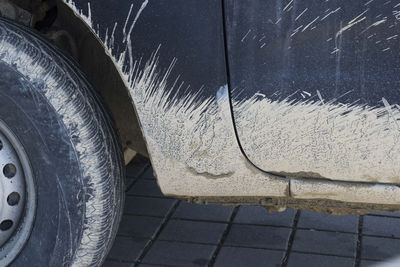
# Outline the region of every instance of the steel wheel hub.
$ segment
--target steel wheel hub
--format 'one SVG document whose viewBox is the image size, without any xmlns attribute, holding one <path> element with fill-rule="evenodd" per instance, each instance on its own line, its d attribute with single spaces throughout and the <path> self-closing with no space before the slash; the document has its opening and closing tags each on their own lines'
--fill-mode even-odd
<svg viewBox="0 0 400 267">
<path fill-rule="evenodd" d="M 25 196 L 25 178 L 19 157 L 12 144 L 4 134 L 0 130 L 0 210 L 0 248 L 10 237 L 18 226 L 24 212 Z"/>
<path fill-rule="evenodd" d="M 29 238 L 34 222 L 36 210 L 36 190 L 31 167 L 28 157 L 22 145 L 17 137 L 0 118 L 0 266 L 6 266 L 14 260 L 23 248 Z"/>
</svg>

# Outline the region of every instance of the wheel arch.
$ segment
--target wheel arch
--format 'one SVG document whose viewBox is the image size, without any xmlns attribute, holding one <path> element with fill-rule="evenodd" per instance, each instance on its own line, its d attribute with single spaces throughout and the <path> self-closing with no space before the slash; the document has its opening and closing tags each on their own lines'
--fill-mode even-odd
<svg viewBox="0 0 400 267">
<path fill-rule="evenodd" d="M 124 149 L 129 148 L 147 157 L 148 153 L 133 102 L 128 89 L 125 85 L 123 78 L 108 53 L 103 43 L 92 30 L 85 20 L 77 16 L 73 9 L 63 1 L 59 0 L 57 3 L 58 14 L 56 24 L 61 29 L 68 29 L 68 35 L 73 38 L 75 47 L 71 48 L 69 52 L 79 64 L 85 73 L 89 76 L 90 80 L 99 91 L 103 97 L 106 104 L 112 115 L 121 139 L 121 145 Z M 64 45 L 62 50 L 66 50 Z"/>
</svg>

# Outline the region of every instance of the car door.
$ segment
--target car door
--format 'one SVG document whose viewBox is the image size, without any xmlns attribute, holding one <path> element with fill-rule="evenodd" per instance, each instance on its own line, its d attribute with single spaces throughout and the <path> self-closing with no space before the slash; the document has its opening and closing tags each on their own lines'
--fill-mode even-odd
<svg viewBox="0 0 400 267">
<path fill-rule="evenodd" d="M 364 182 L 398 183 L 400 179 L 400 111 L 400 80 L 399 76 L 400 64 L 399 49 L 400 1 L 372 0 L 349 1 L 345 0 L 224 0 L 225 16 L 226 46 L 233 114 L 237 137 L 244 153 L 253 164 L 265 171 L 286 176 Z"/>
</svg>

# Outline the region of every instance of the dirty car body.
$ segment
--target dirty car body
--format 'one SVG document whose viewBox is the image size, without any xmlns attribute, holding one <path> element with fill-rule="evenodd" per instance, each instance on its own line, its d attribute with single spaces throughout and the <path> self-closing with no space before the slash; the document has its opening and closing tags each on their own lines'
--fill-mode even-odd
<svg viewBox="0 0 400 267">
<path fill-rule="evenodd" d="M 333 212 L 362 212 L 373 209 L 398 211 L 400 202 L 400 133 L 399 53 L 400 2 L 372 1 L 242 1 L 228 0 L 120 1 L 116 2 L 101 0 L 90 3 L 82 0 L 64 2 L 98 39 L 120 75 L 134 108 L 159 185 L 164 194 L 202 203 L 257 204 L 273 209 L 282 209 L 288 206 Z"/>
</svg>

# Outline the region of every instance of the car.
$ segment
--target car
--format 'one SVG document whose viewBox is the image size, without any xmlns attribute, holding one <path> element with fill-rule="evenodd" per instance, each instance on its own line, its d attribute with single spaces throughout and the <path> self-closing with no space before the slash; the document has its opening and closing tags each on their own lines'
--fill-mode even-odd
<svg viewBox="0 0 400 267">
<path fill-rule="evenodd" d="M 136 153 L 150 158 L 160 188 L 164 194 L 196 203 L 216 203 L 228 205 L 261 205 L 272 211 L 282 211 L 289 207 L 338 214 L 400 210 L 400 145 L 399 36 L 400 4 L 381 0 L 360 1 L 184 0 L 90 1 L 84 0 L 0 0 L 0 164 L 2 169 L 0 223 L 0 266 L 99 266 L 103 263 L 116 235 L 124 203 L 124 167 Z"/>
</svg>

